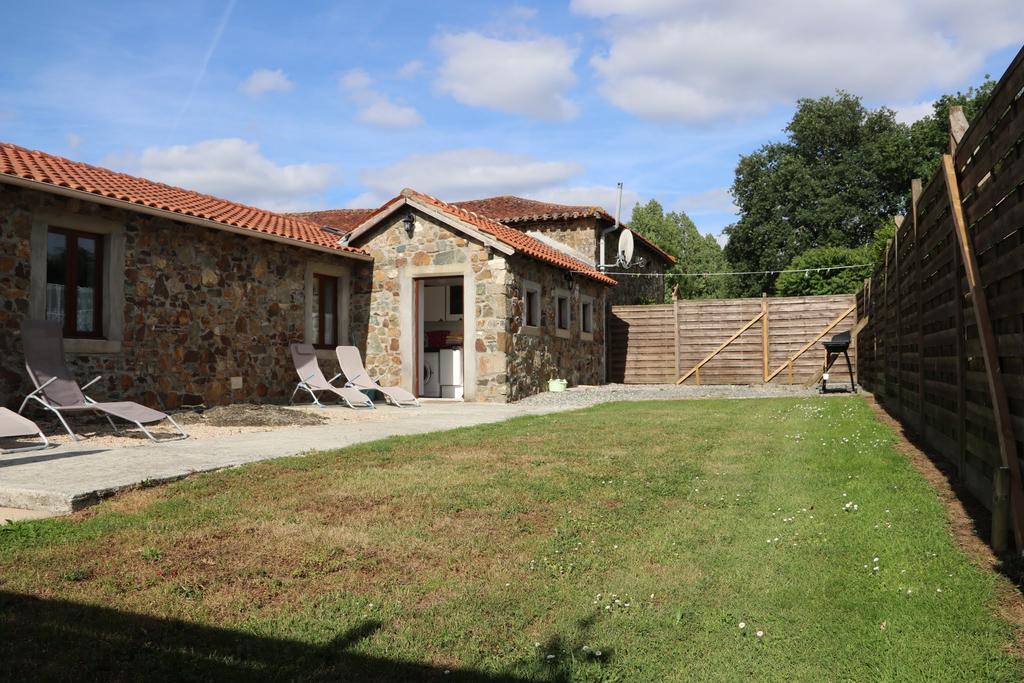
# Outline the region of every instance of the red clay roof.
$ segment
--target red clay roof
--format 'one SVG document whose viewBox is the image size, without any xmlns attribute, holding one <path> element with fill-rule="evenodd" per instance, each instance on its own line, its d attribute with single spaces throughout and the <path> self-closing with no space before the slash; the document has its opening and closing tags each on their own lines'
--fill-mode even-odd
<svg viewBox="0 0 1024 683">
<path fill-rule="evenodd" d="M 376 211 L 373 209 L 329 209 L 325 210 L 285 214 L 325 226 L 332 227 L 343 232 L 349 232 L 357 227 Z"/>
<path fill-rule="evenodd" d="M 455 206 L 489 217 L 506 224 L 554 221 L 593 217 L 614 223 L 614 218 L 601 207 L 569 205 L 545 202 L 507 195 L 482 199 L 456 202 Z M 676 259 L 641 235 L 634 232 L 636 240 L 671 264 L 675 263 Z"/>
<path fill-rule="evenodd" d="M 406 188 L 397 196 L 372 213 L 370 217 L 387 210 L 390 206 L 404 198 L 409 198 L 432 206 L 460 220 L 470 224 L 481 231 L 492 236 L 523 254 L 561 268 L 576 272 L 606 285 L 617 285 L 615 280 L 601 273 L 590 266 L 530 236 L 519 230 L 505 225 L 492 218 L 464 209 L 431 196 Z"/>
<path fill-rule="evenodd" d="M 0 143 L 0 180 L 6 175 L 40 183 L 77 190 L 120 201 L 207 220 L 233 227 L 297 241 L 342 252 L 364 254 L 361 250 L 338 244 L 338 238 L 319 229 L 319 225 L 304 218 L 280 214 L 71 160 L 7 143 Z"/>
<path fill-rule="evenodd" d="M 484 215 L 504 223 L 551 220 L 560 220 L 590 217 L 604 217 L 611 218 L 602 208 L 595 206 L 576 206 L 544 202 L 508 195 L 464 201 L 453 203 L 458 207 Z"/>
</svg>

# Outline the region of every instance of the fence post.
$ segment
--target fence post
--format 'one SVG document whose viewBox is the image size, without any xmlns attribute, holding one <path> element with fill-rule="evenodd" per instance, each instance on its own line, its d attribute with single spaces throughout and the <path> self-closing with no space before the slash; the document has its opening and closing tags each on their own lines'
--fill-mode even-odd
<svg viewBox="0 0 1024 683">
<path fill-rule="evenodd" d="M 987 293 L 979 279 L 977 263 L 963 213 L 959 185 L 952 156 L 946 153 L 941 161 L 954 229 L 962 254 L 966 279 L 971 297 L 983 355 L 1002 463 L 1008 469 L 1011 488 L 1011 504 L 1015 545 L 1018 553 L 1024 553 L 1024 489 L 1021 484 L 1020 470 L 1015 436 L 1000 366 L 1000 359 L 988 309 Z"/>
<path fill-rule="evenodd" d="M 894 232 L 894 251 L 896 286 L 896 329 L 895 333 L 896 347 L 896 398 L 897 412 L 901 420 L 905 419 L 903 396 L 902 365 L 902 296 L 900 266 L 900 246 L 899 234 L 904 218 L 898 215 L 895 220 L 896 228 Z"/>
<path fill-rule="evenodd" d="M 889 291 L 890 287 L 888 281 L 889 261 L 892 242 L 890 239 L 886 244 L 884 255 L 883 286 L 884 294 L 882 306 L 884 333 L 883 337 L 884 343 L 884 349 L 881 375 L 883 388 L 882 393 L 883 401 L 892 406 L 890 402 L 890 390 L 888 368 L 888 357 L 891 352 L 892 336 L 889 326 Z"/>
<path fill-rule="evenodd" d="M 993 549 L 998 553 L 1005 551 L 1007 546 L 1007 535 L 1009 523 L 1010 501 L 1010 493 L 1009 472 L 1007 467 L 998 467 L 993 470 L 993 498 L 991 528 L 991 542 Z"/>
<path fill-rule="evenodd" d="M 767 384 L 769 372 L 769 308 L 766 293 L 762 293 L 761 309 L 762 311 L 762 345 L 763 367 L 763 382 Z"/>
<path fill-rule="evenodd" d="M 925 412 L 925 371 L 923 303 L 924 281 L 923 267 L 924 251 L 921 243 L 922 237 L 919 231 L 918 208 L 919 201 L 923 191 L 923 185 L 921 179 L 913 179 L 911 183 L 911 207 L 914 236 L 914 247 L 916 254 L 916 277 L 917 313 L 918 330 L 917 339 L 918 371 L 918 431 L 922 439 L 926 439 L 927 424 Z"/>
<path fill-rule="evenodd" d="M 680 341 L 679 318 L 679 299 L 673 299 L 673 328 L 674 350 L 674 367 L 675 369 L 674 378 L 678 378 L 681 372 L 680 363 Z"/>
</svg>

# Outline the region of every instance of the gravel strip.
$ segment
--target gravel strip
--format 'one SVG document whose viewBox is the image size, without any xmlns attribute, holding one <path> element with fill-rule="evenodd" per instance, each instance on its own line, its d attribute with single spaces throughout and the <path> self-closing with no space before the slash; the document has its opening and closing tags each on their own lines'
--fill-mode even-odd
<svg viewBox="0 0 1024 683">
<path fill-rule="evenodd" d="M 583 407 L 601 403 L 621 401 L 674 400 L 687 399 L 720 398 L 806 397 L 819 395 L 817 387 L 777 385 L 637 385 L 610 384 L 598 386 L 580 386 L 569 389 L 564 392 L 543 392 L 523 399 L 516 404 L 526 407 L 573 406 Z"/>
</svg>

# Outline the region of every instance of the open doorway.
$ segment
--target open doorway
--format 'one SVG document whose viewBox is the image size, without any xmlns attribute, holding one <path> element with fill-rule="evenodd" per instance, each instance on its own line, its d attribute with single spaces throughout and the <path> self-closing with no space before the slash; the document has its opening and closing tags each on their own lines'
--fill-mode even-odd
<svg viewBox="0 0 1024 683">
<path fill-rule="evenodd" d="M 464 348 L 465 338 L 464 315 L 464 277 L 431 277 L 416 279 L 417 319 L 417 365 L 419 369 L 417 383 L 417 397 L 462 400 L 464 393 Z"/>
</svg>

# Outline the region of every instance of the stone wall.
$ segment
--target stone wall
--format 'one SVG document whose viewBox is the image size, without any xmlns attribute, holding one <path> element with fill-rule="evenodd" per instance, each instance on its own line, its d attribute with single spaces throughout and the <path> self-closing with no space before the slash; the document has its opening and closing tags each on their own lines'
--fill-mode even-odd
<svg viewBox="0 0 1024 683">
<path fill-rule="evenodd" d="M 42 213 L 65 215 L 64 227 L 75 228 L 74 222 L 101 219 L 124 226 L 124 320 L 119 349 L 104 353 L 68 353 L 67 362 L 82 383 L 100 373 L 105 378 L 89 392 L 98 399 L 135 400 L 157 407 L 171 408 L 201 400 L 209 405 L 248 401 L 255 402 L 285 401 L 297 382 L 287 344 L 304 339 L 304 278 L 308 259 L 335 261 L 341 266 L 358 263 L 347 258 L 49 194 L 0 184 L 0 330 L 0 404 L 15 405 L 31 389 L 24 371 L 19 325 L 29 313 L 31 266 L 30 242 L 33 224 Z M 229 377 L 242 376 L 243 389 L 231 391 Z"/>
<path fill-rule="evenodd" d="M 585 256 L 596 264 L 598 259 L 597 218 L 587 218 L 525 223 L 516 223 L 512 226 L 530 233 L 537 232 L 568 246 Z"/>
<path fill-rule="evenodd" d="M 644 258 L 646 262 L 643 268 L 634 265 L 626 271 L 631 275 L 612 276 L 620 282 L 610 293 L 609 305 L 663 303 L 665 296 L 664 277 L 650 277 L 649 274 L 664 274 L 665 263 L 649 249 L 637 241 L 635 248 L 636 256 Z M 514 224 L 517 228 L 530 232 L 539 232 L 568 246 L 587 256 L 596 264 L 600 261 L 599 231 L 611 226 L 609 222 L 600 222 L 595 217 L 557 221 L 544 221 Z M 606 236 L 606 261 L 612 261 L 616 256 L 618 235 Z"/>
<path fill-rule="evenodd" d="M 460 233 L 425 214 L 415 212 L 415 229 L 412 238 L 407 234 L 403 219 L 406 213 L 400 212 L 384 220 L 384 224 L 353 242 L 374 256 L 372 278 L 354 277 L 352 312 L 353 330 L 365 325 L 365 360 L 369 373 L 380 382 L 401 386 L 413 392 L 416 387 L 416 347 L 418 343 L 414 303 L 416 278 L 461 276 L 464 280 L 465 372 L 467 400 L 505 401 L 507 384 L 505 353 L 507 342 L 508 312 L 506 290 L 506 261 L 502 254 L 490 252 L 483 244 Z"/>
<path fill-rule="evenodd" d="M 659 304 L 665 302 L 665 267 L 663 261 L 647 248 L 637 242 L 635 246 L 635 257 L 642 257 L 646 262 L 642 268 L 635 264 L 623 272 L 616 268 L 615 271 L 628 274 L 616 274 L 611 276 L 620 283 L 610 291 L 609 305 L 628 305 Z M 614 254 L 617 244 L 613 242 L 605 246 L 609 254 Z M 655 278 L 651 275 L 662 275 Z"/>
<path fill-rule="evenodd" d="M 569 337 L 561 337 L 556 334 L 555 312 L 556 290 L 567 290 L 565 271 L 528 258 L 517 256 L 510 259 L 510 269 L 514 286 L 510 288 L 512 299 L 508 356 L 508 400 L 513 401 L 547 390 L 547 380 L 555 378 L 567 379 L 570 386 L 581 384 L 599 384 L 605 381 L 605 367 L 604 338 L 606 297 L 609 290 L 615 289 L 578 275 L 574 276 L 570 294 L 571 315 Z M 541 286 L 541 324 L 539 330 L 528 330 L 523 325 L 523 284 L 527 281 Z M 592 339 L 584 339 L 581 333 L 580 300 L 585 295 L 594 298 Z"/>
</svg>

